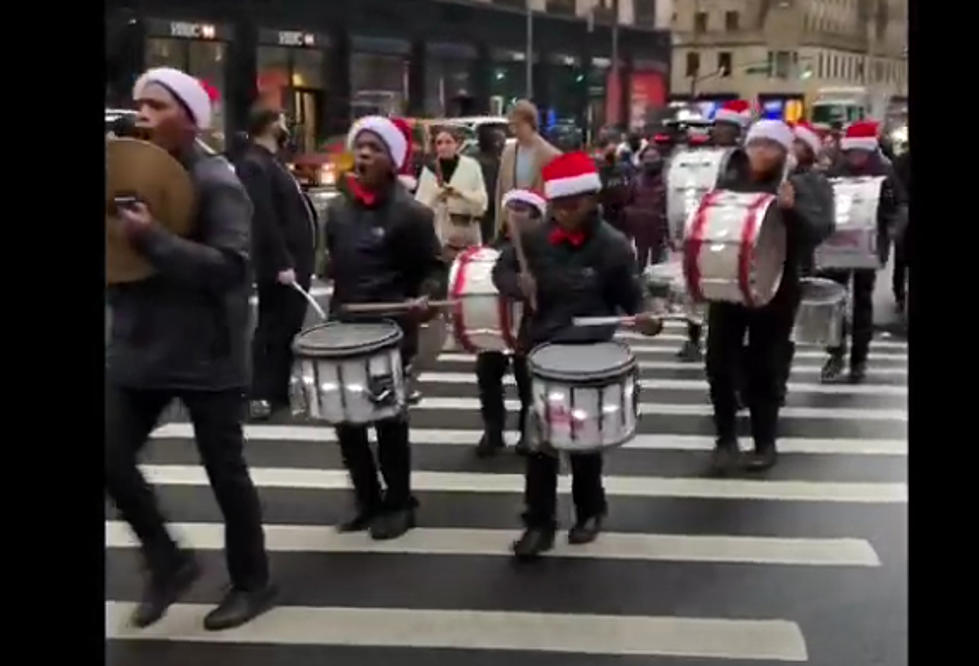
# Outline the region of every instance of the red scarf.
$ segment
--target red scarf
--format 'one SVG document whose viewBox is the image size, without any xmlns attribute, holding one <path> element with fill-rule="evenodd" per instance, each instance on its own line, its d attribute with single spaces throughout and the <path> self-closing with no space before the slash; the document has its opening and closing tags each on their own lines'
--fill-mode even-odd
<svg viewBox="0 0 979 666">
<path fill-rule="evenodd" d="M 378 193 L 368 189 L 362 185 L 356 177 L 351 173 L 347 173 L 347 184 L 350 192 L 355 199 L 365 206 L 369 207 L 374 206 L 378 199 Z"/>
<path fill-rule="evenodd" d="M 585 242 L 586 238 L 584 231 L 578 230 L 569 232 L 560 227 L 556 227 L 550 232 L 549 241 L 552 245 L 559 245 L 564 242 L 567 242 L 576 248 L 581 246 Z"/>
</svg>

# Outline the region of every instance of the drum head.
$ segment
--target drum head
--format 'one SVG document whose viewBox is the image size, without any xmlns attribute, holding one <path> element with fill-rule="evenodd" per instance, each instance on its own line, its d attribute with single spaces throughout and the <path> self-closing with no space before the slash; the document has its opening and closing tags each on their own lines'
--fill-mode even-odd
<svg viewBox="0 0 979 666">
<path fill-rule="evenodd" d="M 820 278 L 804 278 L 800 281 L 801 293 L 801 300 L 813 304 L 834 304 L 844 301 L 846 296 L 846 289 L 840 284 L 831 280 Z"/>
<path fill-rule="evenodd" d="M 534 374 L 542 378 L 560 381 L 587 382 L 617 378 L 636 367 L 636 360 L 628 346 L 617 342 L 603 342 L 590 344 L 560 344 L 546 343 L 532 350 L 528 358 Z"/>
<path fill-rule="evenodd" d="M 762 218 L 757 235 L 752 259 L 753 269 L 752 274 L 753 278 L 751 287 L 756 305 L 763 306 L 773 298 L 778 289 L 782 276 L 786 250 L 786 230 L 780 212 L 775 204 L 769 204 Z"/>
<path fill-rule="evenodd" d="M 293 347 L 297 353 L 320 357 L 338 357 L 355 356 L 398 345 L 404 334 L 396 323 L 385 321 L 379 322 L 329 322 L 317 325 L 300 332 L 294 340 Z"/>
</svg>

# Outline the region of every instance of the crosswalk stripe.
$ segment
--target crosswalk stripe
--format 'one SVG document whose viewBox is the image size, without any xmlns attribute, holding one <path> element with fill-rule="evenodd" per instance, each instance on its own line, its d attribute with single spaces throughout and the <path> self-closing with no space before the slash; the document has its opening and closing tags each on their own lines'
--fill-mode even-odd
<svg viewBox="0 0 979 666">
<path fill-rule="evenodd" d="M 908 451 L 907 440 L 881 439 L 780 438 L 778 442 L 779 451 L 784 454 L 891 455 L 906 456 Z M 332 427 L 327 425 L 249 425 L 244 426 L 245 440 L 266 441 L 287 441 L 337 443 L 336 433 Z M 667 434 L 639 434 L 621 447 L 626 449 L 655 450 L 711 451 L 714 447 L 715 438 L 706 436 Z M 470 446 L 479 442 L 483 431 L 474 429 L 433 429 L 411 428 L 410 440 L 413 444 Z M 170 423 L 159 427 L 150 436 L 157 439 L 185 439 L 195 437 L 191 423 Z M 515 444 L 519 434 L 515 431 L 506 433 L 508 443 Z M 371 441 L 376 441 L 376 432 L 370 428 L 368 432 Z"/>
<path fill-rule="evenodd" d="M 134 608 L 134 603 L 109 601 L 105 605 L 105 625 L 109 639 L 129 639 L 284 645 L 334 645 L 378 647 L 448 648 L 478 650 L 513 650 L 612 655 L 642 655 L 806 662 L 809 656 L 800 626 L 791 621 L 514 612 L 504 611 L 446 610 L 407 608 L 277 607 L 241 628 L 209 633 L 201 625 L 201 619 L 212 607 L 195 604 L 174 604 L 164 618 L 156 624 L 140 631 L 129 626 L 128 619 Z"/>
<path fill-rule="evenodd" d="M 675 354 L 679 347 L 675 344 L 639 344 L 629 341 L 630 348 L 637 356 L 643 354 Z M 825 351 L 817 348 L 801 348 L 794 351 L 793 359 L 801 358 L 825 360 L 828 356 Z M 874 351 L 871 355 L 871 360 L 902 360 L 907 361 L 908 357 L 907 353 L 895 352 Z"/>
<path fill-rule="evenodd" d="M 789 393 L 813 393 L 839 395 L 883 395 L 906 396 L 908 392 L 907 386 L 852 384 L 790 383 L 787 386 Z M 641 387 L 653 390 L 689 390 L 706 391 L 709 387 L 706 379 L 658 379 L 642 378 Z M 422 372 L 419 377 L 421 382 L 456 384 L 474 384 L 475 373 L 442 371 Z M 506 385 L 516 385 L 513 376 L 508 374 L 502 379 Z"/>
<path fill-rule="evenodd" d="M 703 370 L 703 364 L 697 364 L 678 361 L 650 361 L 640 359 L 638 363 L 641 369 L 672 370 Z M 890 375 L 905 376 L 909 373 L 907 368 L 885 367 L 876 367 L 870 366 L 867 372 L 868 381 L 875 375 Z M 438 361 L 455 362 L 475 362 L 475 355 L 458 353 L 443 353 L 438 356 Z M 820 374 L 823 365 L 812 365 L 792 364 L 792 374 Z"/>
<path fill-rule="evenodd" d="M 671 340 L 682 341 L 687 339 L 685 322 L 669 320 L 664 323 L 664 332 L 654 337 L 647 336 L 631 331 L 620 330 L 615 333 L 615 337 L 624 341 L 633 341 L 646 342 L 664 340 Z M 906 350 L 908 346 L 907 341 L 879 336 L 871 340 L 871 349 L 882 348 L 888 348 L 898 350 Z M 681 333 L 668 333 L 672 330 L 685 331 Z M 812 345 L 799 345 L 803 347 L 812 347 Z"/>
<path fill-rule="evenodd" d="M 573 546 L 562 540 L 557 540 L 549 556 L 568 558 L 766 564 L 812 566 L 880 566 L 880 559 L 870 543 L 862 539 L 840 538 L 835 539 L 618 533 L 604 531 L 598 540 L 589 544 Z M 375 541 L 365 533 L 338 534 L 333 526 L 273 525 L 265 524 L 266 549 L 280 552 L 381 553 L 483 556 L 510 556 L 509 544 L 521 534 L 516 530 L 490 529 L 416 528 L 394 541 Z M 169 525 L 179 542 L 195 550 L 223 550 L 225 537 L 225 525 L 216 523 L 176 523 Z M 105 521 L 106 546 L 113 548 L 136 548 L 139 542 L 126 523 L 119 521 Z"/>
<path fill-rule="evenodd" d="M 844 408 L 797 407 L 781 407 L 778 414 L 783 418 L 810 418 L 840 420 L 844 419 L 898 421 L 907 421 L 907 409 Z M 641 416 L 650 417 L 671 415 L 696 416 L 713 416 L 713 407 L 709 405 L 662 403 L 640 403 Z M 413 406 L 412 410 L 477 410 L 481 407 L 478 398 L 469 398 L 426 396 L 418 404 Z M 504 402 L 508 410 L 520 410 L 520 400 L 509 399 Z"/>
<path fill-rule="evenodd" d="M 603 482 L 606 493 L 613 496 L 654 497 L 868 503 L 907 503 L 907 487 L 905 483 L 785 481 L 697 478 L 670 478 L 643 476 L 605 476 Z M 436 492 L 521 493 L 524 489 L 524 476 L 520 474 L 413 471 L 411 477 L 412 488 L 417 491 Z M 346 470 L 269 467 L 251 467 L 250 474 L 257 487 L 274 488 L 337 490 L 351 488 Z M 161 485 L 208 486 L 209 480 L 201 466 L 143 464 L 140 468 L 150 483 Z M 567 474 L 558 478 L 558 491 L 563 494 L 570 494 L 571 482 Z"/>
</svg>

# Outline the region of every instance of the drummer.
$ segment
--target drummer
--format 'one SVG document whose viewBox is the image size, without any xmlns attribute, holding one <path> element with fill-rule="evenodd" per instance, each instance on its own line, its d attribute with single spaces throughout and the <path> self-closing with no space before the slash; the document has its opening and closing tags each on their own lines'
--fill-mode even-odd
<svg viewBox="0 0 979 666">
<path fill-rule="evenodd" d="M 777 195 L 787 233 L 785 262 L 781 281 L 773 299 L 766 306 L 751 309 L 739 304 L 724 302 L 710 303 L 708 313 L 707 371 L 717 436 L 712 465 L 717 472 L 729 472 L 740 462 L 736 426 L 736 368 L 744 368 L 754 450 L 744 458 L 745 467 L 750 470 L 764 470 L 776 462 L 776 430 L 785 353 L 799 301 L 799 259 L 812 251 L 813 239 L 824 237 L 832 224 L 832 207 L 806 184 L 798 179 L 782 182 L 794 138 L 793 131 L 782 121 L 760 120 L 749 129 L 746 142 L 746 160 L 732 160 L 732 168 L 718 183 L 719 188 L 742 192 L 767 192 Z M 749 338 L 746 363 L 743 342 L 746 330 Z"/>
<path fill-rule="evenodd" d="M 348 174 L 345 192 L 329 203 L 326 248 L 330 255 L 334 293 L 330 303 L 331 315 L 340 315 L 345 304 L 368 302 L 391 302 L 417 299 L 410 313 L 396 320 L 404 334 L 401 351 L 403 366 L 408 366 L 417 349 L 418 323 L 435 316 L 426 299 L 442 290 L 445 268 L 430 209 L 416 202 L 396 178 L 411 151 L 399 120 L 370 115 L 355 122 L 348 135 L 348 145 L 354 154 L 354 173 Z M 414 526 L 417 503 L 410 490 L 409 428 L 407 415 L 374 423 L 378 441 L 378 457 L 386 486 L 382 496 L 374 459 L 368 443 L 367 426 L 343 425 L 335 427 L 345 465 L 350 473 L 356 501 L 356 514 L 337 528 L 343 532 L 369 530 L 373 539 L 394 539 Z"/>
<path fill-rule="evenodd" d="M 494 268 L 493 281 L 503 295 L 526 302 L 535 299 L 537 307 L 523 331 L 529 347 L 548 342 L 584 344 L 610 340 L 615 330 L 611 328 L 572 327 L 573 317 L 614 315 L 619 312 L 637 313 L 641 300 L 641 290 L 635 278 L 632 248 L 624 236 L 599 218 L 598 195 L 601 185 L 594 162 L 584 151 L 560 155 L 542 169 L 545 191 L 552 208 L 552 219 L 526 235 L 524 247 L 528 264 L 526 273 L 521 272 L 514 247 L 507 247 Z M 512 546 L 517 559 L 531 559 L 552 548 L 557 524 L 555 518 L 558 457 L 545 441 L 527 458 L 525 486 L 526 511 L 523 515 L 526 531 Z M 599 533 L 607 507 L 601 479 L 602 457 L 600 453 L 570 454 L 576 521 L 568 536 L 572 544 L 591 543 Z M 661 331 L 663 322 L 648 315 L 639 315 L 634 326 L 649 336 Z"/>
<path fill-rule="evenodd" d="M 827 174 L 832 177 L 884 176 L 878 207 L 878 247 L 881 265 L 886 264 L 890 241 L 889 235 L 906 213 L 904 192 L 893 169 L 880 152 L 878 138 L 879 124 L 873 121 L 860 121 L 850 125 L 839 143 L 843 158 Z M 873 296 L 876 278 L 876 269 L 826 271 L 825 276 L 847 287 L 852 279 L 853 287 L 853 317 L 852 330 L 844 320 L 844 342 L 838 347 L 828 350 L 830 355 L 822 369 L 821 378 L 824 383 L 833 383 L 842 380 L 845 368 L 846 340 L 848 331 L 852 338 L 849 362 L 849 382 L 860 383 L 865 379 L 867 358 L 873 333 Z"/>
<path fill-rule="evenodd" d="M 498 351 L 484 351 L 477 354 L 476 369 L 484 431 L 477 448 L 477 455 L 482 458 L 494 455 L 505 446 L 503 435 L 506 417 L 502 379 L 511 360 L 521 404 L 518 421 L 520 435 L 515 451 L 522 456 L 529 453 L 526 431 L 527 416 L 532 403 L 530 377 L 527 366 L 526 349 L 518 349 L 510 356 Z M 520 229 L 525 234 L 540 225 L 546 211 L 546 200 L 537 192 L 521 189 L 512 189 L 503 196 L 504 223 L 498 231 L 492 247 L 501 251 L 510 246 L 508 223 Z M 520 340 L 527 340 L 523 330 L 530 318 L 528 313 L 521 321 Z"/>
</svg>

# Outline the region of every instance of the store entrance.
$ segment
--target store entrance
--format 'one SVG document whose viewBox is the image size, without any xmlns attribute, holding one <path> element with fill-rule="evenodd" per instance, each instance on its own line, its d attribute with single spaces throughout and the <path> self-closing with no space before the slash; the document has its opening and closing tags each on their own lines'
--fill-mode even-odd
<svg viewBox="0 0 979 666">
<path fill-rule="evenodd" d="M 323 94 L 322 90 L 310 88 L 292 88 L 288 97 L 289 101 L 287 115 L 295 122 L 292 131 L 297 151 L 301 154 L 316 152 L 316 144 L 319 133 L 320 110 L 322 106 Z"/>
</svg>

